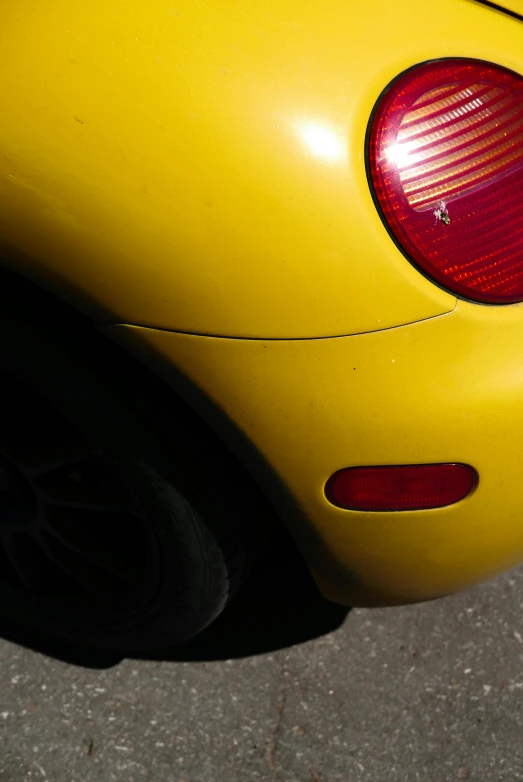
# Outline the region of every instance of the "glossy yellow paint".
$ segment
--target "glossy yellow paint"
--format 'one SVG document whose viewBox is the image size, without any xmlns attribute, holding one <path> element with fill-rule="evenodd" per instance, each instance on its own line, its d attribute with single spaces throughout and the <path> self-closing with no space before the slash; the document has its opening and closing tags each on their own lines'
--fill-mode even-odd
<svg viewBox="0 0 523 782">
<path fill-rule="evenodd" d="M 304 522 L 292 528 L 325 595 L 342 602 L 366 604 L 424 599 L 451 592 L 518 562 L 523 556 L 523 496 L 519 452 L 523 432 L 522 307 L 491 308 L 459 302 L 420 275 L 393 244 L 373 205 L 365 173 L 364 144 L 368 120 L 378 95 L 399 72 L 427 59 L 460 56 L 491 60 L 523 74 L 523 24 L 470 0 L 438 0 L 437 6 L 417 1 L 349 3 L 338 0 L 297 0 L 173 2 L 169 0 L 0 0 L 0 256 L 106 324 L 107 332 L 164 370 L 184 373 L 247 438 L 302 508 Z M 478 469 L 481 481 L 475 494 L 453 507 L 413 513 L 365 514 L 335 509 L 324 498 L 323 484 L 336 469 L 353 465 L 450 461 L 466 461 Z"/>
<path fill-rule="evenodd" d="M 363 149 L 368 117 L 381 90 L 402 70 L 426 59 L 449 56 L 480 57 L 522 71 L 523 27 L 508 17 L 466 0 L 438 0 L 437 6 L 416 1 L 348 3 L 341 0 L 268 0 L 264 2 L 137 0 L 0 0 L 0 245 L 3 257 L 102 320 L 129 322 L 192 333 L 257 337 L 300 337 L 354 334 L 407 323 L 451 311 L 455 300 L 419 275 L 392 243 L 373 206 L 366 179 Z"/>
<path fill-rule="evenodd" d="M 343 338 L 300 341 L 248 341 L 198 337 L 123 326 L 111 327 L 115 338 L 181 369 L 247 435 L 303 508 L 315 535 L 301 535 L 304 553 L 327 597 L 351 604 L 395 603 L 429 598 L 450 593 L 523 560 L 523 488 L 521 455 L 523 438 L 523 307 L 486 307 L 460 302 L 455 312 L 419 323 L 376 333 Z M 363 513 L 336 509 L 325 500 L 324 485 L 331 474 L 344 466 L 425 463 L 450 461 L 469 463 L 477 469 L 481 480 L 475 493 L 456 505 L 431 511 L 391 513 Z M 314 542 L 320 540 L 329 557 Z"/>
</svg>

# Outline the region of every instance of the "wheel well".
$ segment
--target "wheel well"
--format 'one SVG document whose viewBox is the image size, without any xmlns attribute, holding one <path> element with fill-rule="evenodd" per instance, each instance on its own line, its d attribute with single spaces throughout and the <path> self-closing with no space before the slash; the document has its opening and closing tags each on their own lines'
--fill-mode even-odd
<svg viewBox="0 0 523 782">
<path fill-rule="evenodd" d="M 150 354 L 142 353 L 128 345 L 121 345 L 108 334 L 112 330 L 98 327 L 94 321 L 58 296 L 17 272 L 2 266 L 0 260 L 0 290 L 8 293 L 11 306 L 19 305 L 46 322 L 51 322 L 56 329 L 67 329 L 72 351 L 96 351 L 111 372 L 116 369 L 126 382 L 133 383 L 135 391 L 143 391 L 144 399 L 152 395 L 160 400 L 159 408 L 151 411 L 153 416 L 167 410 L 174 421 L 192 441 L 197 440 L 203 459 L 214 459 L 216 463 L 224 464 L 229 475 L 234 475 L 241 493 L 249 496 L 266 522 L 268 535 L 284 527 L 288 529 L 310 568 L 342 593 L 354 576 L 338 563 L 334 555 L 330 552 L 293 495 L 256 447 L 216 404 L 171 364 L 167 365 Z M 244 543 L 255 546 L 258 541 L 254 537 Z M 250 525 L 246 519 L 245 530 L 248 539 Z"/>
<path fill-rule="evenodd" d="M 231 474 L 235 474 L 243 493 L 250 492 L 255 502 L 261 507 L 265 506 L 269 528 L 280 523 L 275 509 L 263 490 L 239 457 L 216 431 L 214 427 L 199 410 L 199 405 L 192 402 L 199 396 L 195 389 L 188 395 L 182 395 L 146 357 L 133 354 L 125 347 L 110 338 L 110 334 L 100 328 L 90 319 L 55 294 L 0 263 L 0 287 L 4 294 L 8 294 L 10 306 L 16 307 L 22 318 L 24 310 L 60 331 L 67 330 L 67 339 L 72 351 L 96 351 L 98 359 L 113 372 L 116 368 L 119 375 L 134 386 L 135 391 L 143 392 L 143 397 L 158 400 L 159 404 L 155 407 L 162 416 L 167 409 L 172 419 L 168 424 L 181 427 L 186 434 L 201 441 L 201 457 L 229 463 Z"/>
</svg>

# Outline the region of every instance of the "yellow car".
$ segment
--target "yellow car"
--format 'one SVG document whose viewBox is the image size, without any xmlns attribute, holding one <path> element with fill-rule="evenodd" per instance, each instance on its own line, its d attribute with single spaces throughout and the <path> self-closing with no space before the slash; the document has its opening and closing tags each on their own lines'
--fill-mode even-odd
<svg viewBox="0 0 523 782">
<path fill-rule="evenodd" d="M 436 598 L 490 576 L 523 560 L 523 7 L 520 0 L 417 2 L 294 0 L 174 2 L 122 0 L 0 0 L 0 545 L 1 612 L 60 634 L 109 646 L 157 646 L 187 639 L 211 623 L 238 589 L 276 514 L 290 530 L 324 597 L 346 605 L 384 605 Z"/>
</svg>

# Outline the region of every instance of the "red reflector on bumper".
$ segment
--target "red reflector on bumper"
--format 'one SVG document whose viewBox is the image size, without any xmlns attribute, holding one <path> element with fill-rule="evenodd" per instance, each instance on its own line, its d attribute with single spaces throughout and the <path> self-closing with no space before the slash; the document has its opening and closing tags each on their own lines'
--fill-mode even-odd
<svg viewBox="0 0 523 782">
<path fill-rule="evenodd" d="M 326 497 L 332 504 L 345 509 L 365 511 L 404 511 L 437 508 L 453 504 L 463 499 L 476 488 L 479 478 L 475 469 L 466 464 L 431 464 L 425 465 L 358 467 L 343 469 L 335 473 L 328 481 L 325 488 Z"/>
</svg>

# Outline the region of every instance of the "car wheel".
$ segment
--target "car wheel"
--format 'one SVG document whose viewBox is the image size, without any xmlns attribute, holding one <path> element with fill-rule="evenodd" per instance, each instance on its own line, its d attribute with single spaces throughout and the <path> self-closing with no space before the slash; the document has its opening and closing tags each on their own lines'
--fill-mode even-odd
<svg viewBox="0 0 523 782">
<path fill-rule="evenodd" d="M 269 526 L 270 511 L 235 459 L 190 410 L 170 390 L 66 308 L 8 274 L 0 289 L 0 614 L 70 639 L 110 648 L 149 648 L 179 643 L 199 632 L 216 618 L 241 584 Z"/>
</svg>

